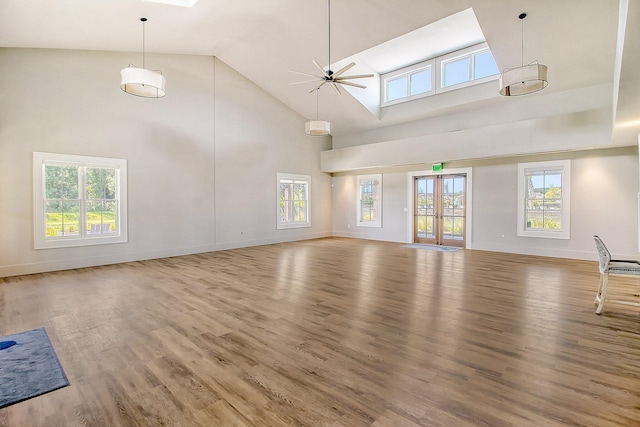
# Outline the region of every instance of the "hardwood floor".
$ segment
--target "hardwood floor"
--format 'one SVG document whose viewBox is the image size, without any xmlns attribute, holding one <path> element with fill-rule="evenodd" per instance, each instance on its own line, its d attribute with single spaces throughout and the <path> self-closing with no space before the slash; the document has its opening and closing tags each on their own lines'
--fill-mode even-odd
<svg viewBox="0 0 640 427">
<path fill-rule="evenodd" d="M 128 426 L 132 425 L 201 426 L 629 426 L 640 426 L 640 309 L 606 303 L 601 316 L 596 315 L 593 301 L 598 283 L 597 263 L 466 250 L 448 253 L 406 248 L 397 243 L 330 238 L 118 265 L 0 279 L 0 336 L 45 326 L 72 385 L 0 410 L 0 426 Z M 611 278 L 638 287 L 638 278 Z"/>
</svg>

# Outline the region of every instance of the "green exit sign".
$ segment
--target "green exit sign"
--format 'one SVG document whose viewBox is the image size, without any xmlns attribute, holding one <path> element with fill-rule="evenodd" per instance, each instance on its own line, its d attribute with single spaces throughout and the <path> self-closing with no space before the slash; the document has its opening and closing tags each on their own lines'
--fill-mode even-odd
<svg viewBox="0 0 640 427">
<path fill-rule="evenodd" d="M 439 163 L 433 163 L 432 166 L 432 171 L 435 172 L 441 172 L 443 169 L 443 163 L 441 162 Z"/>
</svg>

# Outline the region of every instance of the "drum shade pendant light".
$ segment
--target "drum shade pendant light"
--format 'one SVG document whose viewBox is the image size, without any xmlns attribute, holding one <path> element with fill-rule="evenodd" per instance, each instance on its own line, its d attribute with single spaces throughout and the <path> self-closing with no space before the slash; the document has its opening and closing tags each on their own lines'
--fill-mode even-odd
<svg viewBox="0 0 640 427">
<path fill-rule="evenodd" d="M 318 90 L 316 90 L 316 120 L 310 120 L 305 123 L 305 134 L 313 136 L 322 136 L 330 134 L 330 122 L 318 119 Z"/>
<path fill-rule="evenodd" d="M 165 88 L 166 78 L 158 71 L 145 69 L 145 23 L 148 19 L 143 17 L 140 20 L 143 26 L 142 49 L 142 68 L 138 68 L 131 64 L 127 67 L 121 70 L 121 82 L 120 87 L 124 92 L 141 97 L 152 98 L 160 98 L 165 96 Z"/>
<path fill-rule="evenodd" d="M 514 96 L 527 94 L 535 92 L 545 88 L 548 84 L 547 77 L 547 66 L 540 64 L 536 60 L 524 66 L 524 20 L 528 14 L 522 13 L 518 16 L 521 21 L 521 66 L 512 68 L 505 68 L 500 78 L 500 94 L 506 96 Z"/>
</svg>

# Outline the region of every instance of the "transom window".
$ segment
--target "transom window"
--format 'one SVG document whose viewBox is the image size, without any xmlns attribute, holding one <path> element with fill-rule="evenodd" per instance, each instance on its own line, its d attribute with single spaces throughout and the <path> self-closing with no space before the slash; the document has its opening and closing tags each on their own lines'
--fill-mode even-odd
<svg viewBox="0 0 640 427">
<path fill-rule="evenodd" d="M 310 227 L 309 208 L 309 203 L 310 185 L 311 177 L 307 175 L 295 175 L 293 174 L 277 173 L 278 187 L 278 197 L 277 228 L 282 229 L 291 228 Z"/>
<path fill-rule="evenodd" d="M 444 55 L 407 67 L 390 72 L 382 76 L 382 92 L 383 96 L 382 105 L 387 106 L 452 90 L 497 79 L 500 74 L 491 52 L 485 42 L 448 54 Z"/>
<path fill-rule="evenodd" d="M 568 239 L 570 235 L 570 160 L 546 162 L 526 163 L 519 164 L 519 177 L 518 236 L 529 236 Z"/>
<path fill-rule="evenodd" d="M 373 174 L 371 175 L 359 175 L 357 178 L 358 196 L 357 207 L 357 226 L 381 227 L 382 221 L 381 203 L 382 203 L 382 174 Z"/>
<path fill-rule="evenodd" d="M 38 249 L 126 242 L 126 160 L 35 152 L 33 157 L 34 161 L 34 214 L 34 247 Z"/>
<path fill-rule="evenodd" d="M 388 102 L 400 99 L 428 93 L 432 91 L 432 74 L 431 65 L 423 68 L 388 79 L 385 84 L 386 90 L 385 98 Z"/>
<path fill-rule="evenodd" d="M 472 52 L 450 59 L 442 61 L 441 65 L 442 69 L 441 74 L 441 88 L 446 88 L 478 80 L 482 80 L 488 77 L 498 75 L 499 71 L 491 53 L 488 48 Z"/>
</svg>

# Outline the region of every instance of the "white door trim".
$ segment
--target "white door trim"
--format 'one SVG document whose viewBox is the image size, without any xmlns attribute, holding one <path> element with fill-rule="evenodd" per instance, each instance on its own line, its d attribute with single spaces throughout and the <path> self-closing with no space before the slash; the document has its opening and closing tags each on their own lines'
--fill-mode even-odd
<svg viewBox="0 0 640 427">
<path fill-rule="evenodd" d="M 438 172 L 428 171 L 416 171 L 408 172 L 407 177 L 407 226 L 406 243 L 413 243 L 414 229 L 414 220 L 413 216 L 414 210 L 414 199 L 413 195 L 414 189 L 414 179 L 418 176 L 444 175 L 457 174 L 466 174 L 466 208 L 465 231 L 465 248 L 470 248 L 472 240 L 472 209 L 473 205 L 472 182 L 472 174 L 473 168 L 467 168 L 445 169 Z"/>
</svg>

